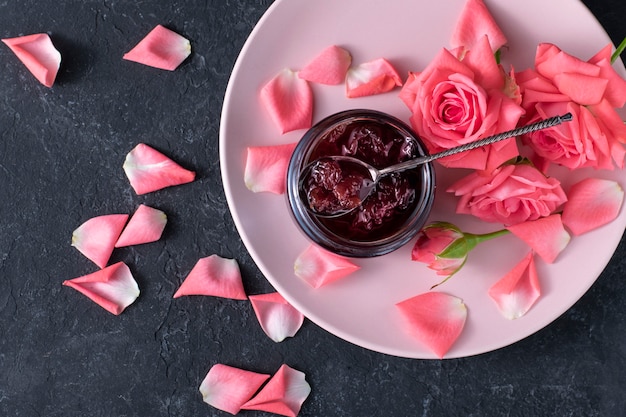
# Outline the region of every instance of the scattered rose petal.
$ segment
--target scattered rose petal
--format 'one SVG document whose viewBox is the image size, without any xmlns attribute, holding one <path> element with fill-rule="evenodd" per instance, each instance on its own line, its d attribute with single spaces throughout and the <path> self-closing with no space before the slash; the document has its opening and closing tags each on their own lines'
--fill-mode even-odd
<svg viewBox="0 0 626 417">
<path fill-rule="evenodd" d="M 252 398 L 252 397 L 265 382 L 269 379 L 270 375 L 262 374 L 221 364 L 216 364 L 211 368 L 202 382 L 199 389 L 203 397 L 203 401 L 215 408 L 236 415 L 240 410 L 242 405 Z"/>
<path fill-rule="evenodd" d="M 211 256 L 200 259 L 185 279 L 175 294 L 174 298 L 191 295 L 215 296 L 240 300 L 246 300 L 247 296 L 244 290 L 240 270 L 236 260 L 223 258 L 217 255 L 211 255 Z"/>
<path fill-rule="evenodd" d="M 75 229 L 72 235 L 72 241 L 71 245 L 77 249 L 85 256 L 101 268 L 106 266 L 114 249 L 116 243 L 129 217 L 127 214 L 110 214 L 91 218 Z"/>
<path fill-rule="evenodd" d="M 313 106 L 313 94 L 309 83 L 305 80 L 299 77 L 295 71 L 285 68 L 261 88 L 260 97 L 262 103 L 269 113 L 271 118 L 278 128 L 281 134 L 300 129 L 306 129 L 310 128 L 312 124 Z"/>
<path fill-rule="evenodd" d="M 541 218 L 537 220 L 520 223 L 506 227 L 509 231 L 529 245 L 543 260 L 549 263 L 553 263 L 559 254 L 563 251 L 570 241 L 571 237 L 564 227 L 560 214 L 554 214 L 547 217 Z"/>
<path fill-rule="evenodd" d="M 35 77 L 39 82 L 48 87 L 52 87 L 56 78 L 61 62 L 61 54 L 54 46 L 48 34 L 42 33 L 13 38 L 3 39 L 2 40 Z"/>
<path fill-rule="evenodd" d="M 413 297 L 396 304 L 408 322 L 408 330 L 412 335 L 442 359 L 460 335 L 464 327 L 467 315 L 467 309 L 462 300 L 454 296 L 440 292 L 428 292 Z"/>
<path fill-rule="evenodd" d="M 511 320 L 521 317 L 528 311 L 540 296 L 541 292 L 537 274 L 535 267 L 533 252 L 531 251 L 513 269 L 491 287 L 488 292 L 490 297 L 494 300 L 498 308 L 504 317 Z"/>
<path fill-rule="evenodd" d="M 354 98 L 385 93 L 398 86 L 402 86 L 402 79 L 390 62 L 383 58 L 380 58 L 375 60 L 364 63 L 349 69 L 346 75 L 346 96 L 349 98 Z"/>
<path fill-rule="evenodd" d="M 452 48 L 460 47 L 471 50 L 477 41 L 485 35 L 488 37 L 493 53 L 507 43 L 507 39 L 499 27 L 495 20 L 482 0 L 467 0 L 453 32 L 451 43 Z"/>
<path fill-rule="evenodd" d="M 139 63 L 156 68 L 172 71 L 176 69 L 191 53 L 191 44 L 187 39 L 173 31 L 166 28 L 161 25 L 158 25 L 131 50 L 123 56 L 123 59 Z"/>
<path fill-rule="evenodd" d="M 130 270 L 124 262 L 119 262 L 110 266 L 93 273 L 80 277 L 64 281 L 63 285 L 73 288 L 89 298 L 111 313 L 117 315 L 121 314 L 122 311 L 136 300 L 140 293 L 138 286 Z"/>
<path fill-rule="evenodd" d="M 132 187 L 138 195 L 144 194 L 172 186 L 184 184 L 194 181 L 195 177 L 195 172 L 183 168 L 166 156 L 146 144 L 140 143 L 132 150 L 127 155 L 123 167 Z"/>
<path fill-rule="evenodd" d="M 247 155 L 244 173 L 244 181 L 247 188 L 254 192 L 269 192 L 277 194 L 284 194 L 286 185 L 286 174 L 291 156 L 297 143 L 292 143 L 283 145 L 247 147 Z"/>
<path fill-rule="evenodd" d="M 285 338 L 294 336 L 303 324 L 304 318 L 303 314 L 290 305 L 278 292 L 258 295 L 251 295 L 249 298 L 259 322 L 266 335 L 276 342 L 282 342 Z"/>
<path fill-rule="evenodd" d="M 303 403 L 311 392 L 310 386 L 305 379 L 305 374 L 284 364 L 278 370 L 256 396 L 242 406 L 241 409 L 265 411 L 290 417 L 296 417 L 300 410 Z"/>
<path fill-rule="evenodd" d="M 329 85 L 336 85 L 344 82 L 347 72 L 352 62 L 352 58 L 350 52 L 345 49 L 335 45 L 326 48 L 308 64 L 298 72 L 298 76 L 303 79 L 312 82 Z"/>
<path fill-rule="evenodd" d="M 575 235 L 580 235 L 607 224 L 616 218 L 621 208 L 624 198 L 624 190 L 617 182 L 610 180 L 595 178 L 587 178 L 571 186 L 568 195 L 568 202 L 564 205 L 562 216 L 564 225 Z"/>
<path fill-rule="evenodd" d="M 325 250 L 312 244 L 300 254 L 295 261 L 294 266 L 295 275 L 304 280 L 315 289 L 332 282 L 344 277 L 356 271 L 361 268 L 348 259 Z"/>
<path fill-rule="evenodd" d="M 165 227 L 167 222 L 167 215 L 162 211 L 142 204 L 138 207 L 119 237 L 115 245 L 116 248 L 147 243 L 154 242 L 159 240 Z"/>
</svg>

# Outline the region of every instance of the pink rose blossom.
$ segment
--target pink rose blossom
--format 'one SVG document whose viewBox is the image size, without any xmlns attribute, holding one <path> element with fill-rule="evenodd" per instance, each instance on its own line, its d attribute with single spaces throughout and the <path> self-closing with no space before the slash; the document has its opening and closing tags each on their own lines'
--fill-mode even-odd
<svg viewBox="0 0 626 417">
<path fill-rule="evenodd" d="M 537 50 L 534 70 L 530 69 L 517 74 L 518 83 L 522 91 L 523 105 L 527 112 L 529 123 L 565 112 L 573 113 L 573 121 L 563 125 L 525 135 L 524 143 L 530 146 L 541 159 L 573 169 L 585 167 L 592 167 L 598 169 L 613 169 L 615 164 L 622 169 L 626 152 L 622 144 L 626 143 L 626 127 L 615 109 L 624 106 L 626 99 L 626 83 L 612 68 L 610 62 L 611 48 L 605 48 L 587 62 L 581 60 L 562 51 L 553 44 L 540 44 Z"/>
<path fill-rule="evenodd" d="M 515 79 L 513 75 L 508 76 L 496 62 L 488 39 L 485 35 L 481 41 L 474 44 L 471 50 L 467 51 L 461 48 L 454 51 L 443 49 L 422 73 L 412 73 L 401 95 L 404 102 L 408 105 L 412 112 L 410 120 L 413 127 L 425 142 L 431 153 L 440 151 L 471 142 L 481 138 L 515 128 L 523 112 L 519 103 L 519 97 L 510 97 L 507 93 L 516 94 Z M 444 166 L 470 168 L 490 171 L 519 154 L 514 138 L 491 145 L 442 159 Z"/>
<path fill-rule="evenodd" d="M 460 197 L 457 207 L 457 213 L 471 214 L 485 221 L 502 223 L 508 226 L 548 216 L 567 200 L 566 196 L 557 179 L 548 177 L 531 165 L 524 163 L 518 164 L 506 164 L 487 175 L 475 172 L 465 177 L 454 184 L 447 190 Z"/>
<path fill-rule="evenodd" d="M 434 223 L 421 230 L 412 250 L 411 256 L 413 261 L 421 262 L 427 264 L 428 268 L 437 271 L 437 275 L 444 276 L 452 275 L 460 269 L 466 261 L 469 250 L 465 241 L 463 232 L 451 224 L 443 223 Z M 456 253 L 446 254 L 446 251 L 454 244 L 461 248 Z"/>
<path fill-rule="evenodd" d="M 461 269 L 466 262 L 469 252 L 479 243 L 492 239 L 508 232 L 507 230 L 502 230 L 484 234 L 474 234 L 461 231 L 458 227 L 450 223 L 444 222 L 434 222 L 423 228 L 418 235 L 411 254 L 413 261 L 426 263 L 427 267 L 437 272 L 437 275 L 447 277 L 443 281 L 435 286 L 440 285 Z"/>
</svg>

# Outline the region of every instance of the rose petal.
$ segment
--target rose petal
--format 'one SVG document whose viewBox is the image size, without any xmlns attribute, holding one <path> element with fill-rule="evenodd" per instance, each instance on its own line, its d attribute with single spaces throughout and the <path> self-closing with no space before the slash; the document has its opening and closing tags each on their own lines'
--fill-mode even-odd
<svg viewBox="0 0 626 417">
<path fill-rule="evenodd" d="M 267 383 L 256 396 L 244 404 L 241 408 L 249 410 L 259 410 L 291 417 L 296 417 L 300 410 L 303 403 L 311 392 L 310 386 L 305 379 L 305 374 L 286 365 L 282 365 L 277 372 Z"/>
<path fill-rule="evenodd" d="M 2 40 L 35 77 L 39 82 L 48 87 L 52 87 L 57 75 L 61 61 L 61 54 L 54 46 L 48 34 L 42 33 L 13 38 L 3 39 Z"/>
<path fill-rule="evenodd" d="M 502 71 L 495 58 L 489 42 L 489 38 L 485 35 L 475 41 L 474 47 L 465 54 L 463 62 L 475 71 L 475 76 L 474 81 L 479 85 L 486 90 L 496 89 L 503 90 L 504 84 L 504 79 Z"/>
<path fill-rule="evenodd" d="M 223 258 L 217 255 L 212 255 L 199 260 L 185 279 L 173 297 L 177 298 L 182 296 L 195 295 L 214 296 L 239 300 L 243 300 L 247 299 L 243 286 L 240 270 L 236 260 Z"/>
<path fill-rule="evenodd" d="M 600 67 L 600 77 L 608 80 L 609 83 L 605 92 L 605 97 L 613 108 L 622 108 L 626 103 L 626 80 L 619 75 L 611 63 L 611 58 L 613 50 L 613 45 L 609 43 L 593 57 L 587 61 Z"/>
<path fill-rule="evenodd" d="M 245 167 L 244 172 L 244 181 L 248 189 L 254 192 L 268 192 L 278 194 L 284 194 L 286 185 L 286 176 L 288 164 L 297 143 L 291 143 L 282 145 L 266 146 L 248 147 Z"/>
<path fill-rule="evenodd" d="M 575 235 L 580 235 L 607 224 L 616 218 L 621 208 L 624 198 L 624 190 L 617 182 L 610 180 L 595 178 L 587 178 L 571 186 L 568 195 L 568 200 L 563 209 L 562 217 L 564 225 Z"/>
<path fill-rule="evenodd" d="M 167 215 L 162 211 L 142 204 L 137 209 L 122 232 L 115 244 L 116 248 L 153 242 L 158 241 L 162 234 L 167 222 Z"/>
<path fill-rule="evenodd" d="M 533 252 L 529 252 L 520 263 L 519 263 L 508 273 L 491 287 L 488 292 L 489 296 L 493 299 L 501 313 L 506 318 L 512 320 L 524 316 L 540 296 L 541 292 L 537 274 L 535 267 Z"/>
<path fill-rule="evenodd" d="M 145 144 L 141 143 L 127 154 L 123 167 L 132 187 L 138 195 L 144 194 L 159 190 L 167 187 L 184 184 L 194 181 L 195 177 L 195 172 L 183 168 L 166 156 Z"/>
<path fill-rule="evenodd" d="M 346 96 L 349 98 L 354 98 L 373 95 L 380 94 L 390 91 L 397 86 L 402 86 L 402 79 L 391 63 L 383 58 L 379 58 L 348 69 L 346 76 Z"/>
<path fill-rule="evenodd" d="M 507 227 L 509 231 L 529 245 L 543 260 L 549 263 L 553 263 L 557 257 L 565 248 L 569 244 L 571 237 L 564 227 L 562 221 L 560 214 L 554 214 L 534 221 L 530 221 L 521 223 Z"/>
<path fill-rule="evenodd" d="M 536 71 L 545 77 L 552 79 L 556 76 L 563 73 L 565 68 L 570 73 L 575 73 L 595 77 L 600 75 L 601 69 L 595 65 L 584 61 L 561 50 L 556 45 L 548 43 L 542 43 L 538 45 L 536 52 L 535 61 Z"/>
<path fill-rule="evenodd" d="M 123 59 L 139 63 L 156 68 L 172 71 L 176 69 L 191 53 L 191 44 L 187 39 L 173 31 L 166 28 L 161 25 L 158 25 L 131 50 L 123 56 Z"/>
<path fill-rule="evenodd" d="M 554 81 L 559 91 L 568 96 L 571 100 L 583 105 L 592 105 L 597 104 L 603 99 L 609 80 L 582 74 L 562 73 L 554 76 Z"/>
<path fill-rule="evenodd" d="M 303 324 L 304 318 L 303 314 L 290 305 L 278 292 L 256 295 L 248 296 L 259 322 L 266 335 L 276 342 L 282 342 L 285 338 L 294 336 Z"/>
<path fill-rule="evenodd" d="M 86 221 L 73 231 L 71 245 L 77 249 L 85 256 L 101 268 L 106 266 L 114 249 L 116 243 L 129 217 L 127 214 L 112 214 L 94 217 Z"/>
<path fill-rule="evenodd" d="M 329 85 L 336 85 L 344 82 L 347 72 L 352 62 L 352 58 L 350 52 L 343 48 L 333 45 L 326 48 L 308 64 L 298 72 L 298 76 L 303 79 L 309 81 Z"/>
<path fill-rule="evenodd" d="M 310 128 L 312 124 L 313 104 L 313 96 L 311 88 L 308 82 L 297 75 L 298 73 L 286 68 L 280 72 L 266 84 L 261 88 L 260 97 L 262 103 L 269 113 L 270 117 L 277 126 L 281 134 L 294 130 Z"/>
<path fill-rule="evenodd" d="M 477 41 L 485 35 L 488 37 L 491 47 L 494 52 L 502 47 L 507 41 L 506 37 L 499 27 L 495 20 L 482 0 L 468 0 L 465 4 L 452 35 L 451 44 L 452 48 L 463 47 L 466 49 L 471 50 Z"/>
<path fill-rule="evenodd" d="M 252 397 L 265 382 L 269 379 L 270 375 L 262 374 L 221 364 L 215 364 L 209 371 L 199 387 L 204 402 L 220 410 L 225 411 L 234 415 L 240 411 L 242 405 L 252 398 Z"/>
<path fill-rule="evenodd" d="M 467 308 L 460 298 L 444 293 L 438 292 L 428 292 L 413 297 L 396 304 L 407 321 L 408 325 L 408 330 L 413 336 L 436 354 L 440 359 L 444 356 L 461 334 L 467 317 Z"/>
<path fill-rule="evenodd" d="M 315 289 L 332 282 L 344 277 L 360 269 L 359 265 L 356 265 L 346 258 L 342 257 L 311 244 L 311 245 L 300 254 L 295 261 L 294 266 L 295 275 L 304 280 Z"/>
<path fill-rule="evenodd" d="M 64 281 L 63 285 L 71 287 L 85 295 L 112 314 L 119 315 L 122 311 L 136 300 L 140 293 L 138 286 L 130 270 L 126 264 L 121 261 L 115 264 L 88 275 Z"/>
<path fill-rule="evenodd" d="M 417 97 L 417 92 L 419 89 L 421 84 L 420 81 L 419 73 L 414 72 L 410 71 L 408 75 L 407 79 L 400 90 L 399 97 L 408 108 L 412 110 L 415 104 Z"/>
</svg>

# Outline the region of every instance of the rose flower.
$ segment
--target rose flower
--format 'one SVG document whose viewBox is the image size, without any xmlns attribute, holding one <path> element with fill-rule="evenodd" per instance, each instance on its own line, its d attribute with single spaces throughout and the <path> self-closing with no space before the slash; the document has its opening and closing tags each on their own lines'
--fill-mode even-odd
<svg viewBox="0 0 626 417">
<path fill-rule="evenodd" d="M 533 166 L 527 163 L 505 164 L 487 175 L 475 172 L 463 178 L 451 186 L 447 191 L 453 192 L 460 197 L 457 207 L 457 213 L 470 214 L 484 221 L 501 223 L 508 226 L 545 217 L 553 213 L 567 198 L 557 179 L 547 177 Z"/>
<path fill-rule="evenodd" d="M 410 120 L 412 126 L 423 140 L 431 153 L 437 152 L 474 141 L 495 134 L 515 128 L 524 110 L 518 105 L 519 97 L 511 97 L 504 93 L 515 91 L 511 85 L 512 77 L 508 77 L 496 61 L 487 36 L 483 36 L 470 50 L 460 47 L 453 51 L 443 49 L 422 73 L 411 73 L 400 96 L 409 107 L 412 113 Z M 491 171 L 506 161 L 518 155 L 518 150 L 514 139 L 510 139 L 492 145 L 445 158 L 439 161 L 445 166 L 468 168 Z"/>
<path fill-rule="evenodd" d="M 517 74 L 517 80 L 522 91 L 523 105 L 527 112 L 528 123 L 568 112 L 574 116 L 571 122 L 545 130 L 532 133 L 524 136 L 523 141 L 533 149 L 537 155 L 545 161 L 561 165 L 571 169 L 590 167 L 598 169 L 613 169 L 615 164 L 622 169 L 626 152 L 623 145 L 626 141 L 626 127 L 615 109 L 623 107 L 626 101 L 626 82 L 611 68 L 611 46 L 605 48 L 587 62 L 583 61 L 560 50 L 557 46 L 550 44 L 540 44 L 537 49 L 534 70 L 530 69 Z"/>
</svg>

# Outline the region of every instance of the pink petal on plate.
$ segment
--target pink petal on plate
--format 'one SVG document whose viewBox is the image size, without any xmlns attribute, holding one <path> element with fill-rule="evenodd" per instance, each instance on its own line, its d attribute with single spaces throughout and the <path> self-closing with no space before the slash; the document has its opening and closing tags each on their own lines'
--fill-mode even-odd
<svg viewBox="0 0 626 417">
<path fill-rule="evenodd" d="M 61 54 L 54 46 L 48 34 L 43 33 L 5 39 L 2 40 L 35 77 L 40 83 L 48 87 L 52 87 L 56 78 L 61 62 Z"/>
<path fill-rule="evenodd" d="M 256 396 L 242 406 L 241 409 L 266 411 L 271 413 L 283 415 L 289 417 L 296 417 L 300 410 L 303 403 L 311 392 L 310 386 L 305 379 L 305 374 L 286 365 L 282 365 L 276 373 L 267 383 Z"/>
<path fill-rule="evenodd" d="M 130 270 L 124 262 L 119 262 L 110 266 L 88 275 L 64 281 L 63 285 L 73 288 L 89 298 L 111 313 L 117 315 L 121 314 L 122 311 L 136 300 L 140 293 L 138 286 Z"/>
<path fill-rule="evenodd" d="M 158 25 L 131 50 L 124 55 L 123 59 L 139 63 L 156 68 L 172 71 L 176 69 L 191 53 L 191 44 L 187 39 L 173 31 L 166 28 L 161 25 Z"/>
<path fill-rule="evenodd" d="M 313 106 L 313 95 L 309 82 L 297 76 L 297 72 L 285 68 L 264 85 L 260 93 L 260 98 L 263 105 L 267 110 L 271 118 L 278 128 L 281 134 L 300 129 L 306 129 L 310 128 L 312 124 Z"/>
<path fill-rule="evenodd" d="M 256 295 L 248 296 L 259 322 L 266 335 L 276 342 L 282 342 L 285 338 L 294 336 L 303 324 L 304 316 L 283 298 L 278 292 Z"/>
<path fill-rule="evenodd" d="M 354 264 L 348 259 L 325 250 L 315 245 L 311 244 L 295 259 L 294 268 L 295 275 L 304 280 L 315 289 L 344 277 L 360 269 L 360 266 Z"/>
<path fill-rule="evenodd" d="M 262 374 L 221 364 L 216 364 L 211 368 L 202 382 L 199 389 L 203 397 L 203 401 L 213 407 L 234 415 L 240 411 L 242 405 L 252 398 L 252 397 L 265 382 L 269 379 L 270 375 Z"/>
<path fill-rule="evenodd" d="M 106 266 L 114 249 L 116 243 L 129 217 L 127 214 L 112 214 L 94 217 L 86 221 L 73 231 L 71 245 L 77 249 L 85 256 L 101 268 Z"/>
<path fill-rule="evenodd" d="M 488 292 L 489 296 L 493 299 L 502 315 L 506 318 L 512 320 L 522 317 L 532 306 L 540 296 L 541 292 L 538 278 L 535 266 L 533 252 L 531 251 L 508 273 L 491 287 Z"/>
<path fill-rule="evenodd" d="M 460 335 L 464 327 L 467 316 L 467 308 L 460 298 L 441 292 L 428 292 L 413 297 L 396 304 L 407 321 L 409 333 L 442 359 Z"/>
<path fill-rule="evenodd" d="M 298 72 L 298 76 L 303 79 L 312 82 L 329 85 L 335 85 L 343 83 L 345 80 L 346 74 L 352 62 L 352 57 L 349 51 L 336 45 L 333 45 L 326 48 L 308 64 Z"/>
<path fill-rule="evenodd" d="M 349 69 L 346 76 L 346 96 L 349 98 L 354 98 L 385 93 L 403 84 L 401 77 L 390 62 L 383 58 L 377 59 L 364 63 Z"/>
<path fill-rule="evenodd" d="M 195 172 L 183 168 L 166 156 L 147 145 L 140 143 L 132 150 L 127 155 L 123 167 L 132 187 L 138 195 L 144 194 L 162 189 L 168 187 L 192 182 L 195 178 Z"/>
<path fill-rule="evenodd" d="M 467 50 L 471 50 L 476 42 L 485 35 L 487 35 L 492 49 L 495 52 L 508 42 L 506 37 L 482 0 L 468 0 L 465 5 L 458 20 L 451 39 L 451 48 L 462 47 Z"/>
<path fill-rule="evenodd" d="M 291 156 L 296 146 L 296 143 L 267 146 L 248 147 L 245 167 L 244 172 L 244 181 L 248 189 L 254 192 L 268 192 L 278 194 L 284 194 L 286 187 L 286 174 Z"/>
<path fill-rule="evenodd" d="M 624 190 L 617 182 L 610 180 L 595 178 L 587 178 L 571 186 L 567 196 L 568 200 L 564 206 L 562 215 L 563 223 L 575 235 L 580 235 L 595 229 L 609 223 L 617 217 L 620 211 L 624 198 Z"/>
<path fill-rule="evenodd" d="M 167 215 L 162 211 L 142 204 L 137 209 L 122 232 L 115 244 L 116 248 L 153 242 L 158 241 L 162 234 L 167 222 Z"/>
<path fill-rule="evenodd" d="M 199 260 L 185 279 L 173 297 L 177 298 L 182 296 L 195 295 L 214 296 L 239 300 L 246 300 L 247 296 L 244 290 L 240 270 L 236 260 L 223 258 L 217 255 L 212 255 Z"/>
<path fill-rule="evenodd" d="M 553 263 L 557 257 L 565 248 L 569 244 L 571 237 L 564 227 L 560 214 L 555 214 L 533 221 L 524 222 L 506 227 L 509 231 L 529 245 L 543 260 L 549 263 Z"/>
</svg>

